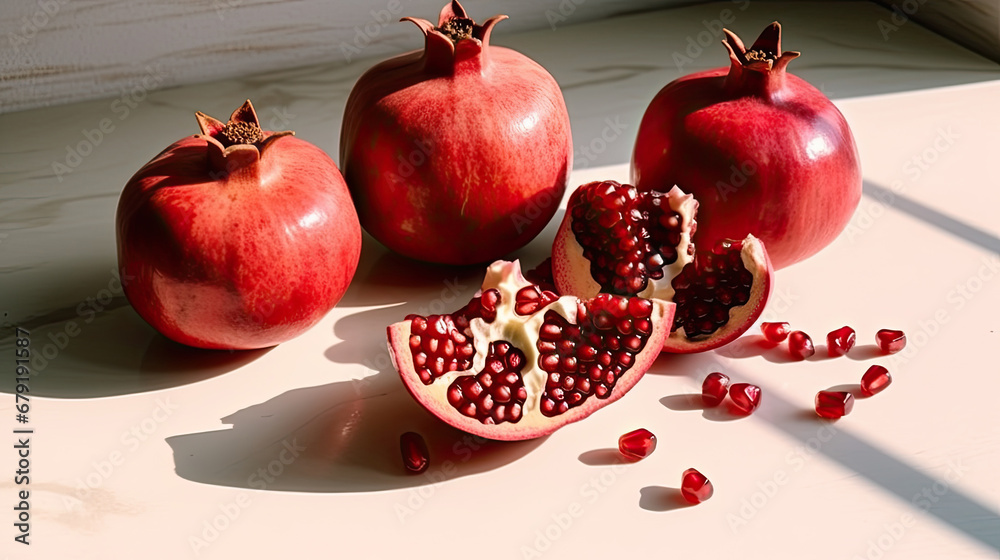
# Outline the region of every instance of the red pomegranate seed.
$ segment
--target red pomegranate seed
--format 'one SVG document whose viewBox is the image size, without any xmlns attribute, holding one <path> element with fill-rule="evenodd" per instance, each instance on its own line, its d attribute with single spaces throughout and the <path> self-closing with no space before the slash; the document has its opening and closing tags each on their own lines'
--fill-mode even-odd
<svg viewBox="0 0 1000 560">
<path fill-rule="evenodd" d="M 903 349 L 906 344 L 906 336 L 902 330 L 881 329 L 876 334 L 876 341 L 881 350 L 885 353 L 894 353 Z"/>
<path fill-rule="evenodd" d="M 828 333 L 827 337 L 828 353 L 830 357 L 835 357 L 842 356 L 848 353 L 855 344 L 856 336 L 855 330 L 848 326 L 845 326 Z"/>
<path fill-rule="evenodd" d="M 421 435 L 414 432 L 405 432 L 400 437 L 400 448 L 404 466 L 409 473 L 419 474 L 427 470 L 430 461 L 428 448 L 424 439 Z"/>
<path fill-rule="evenodd" d="M 692 504 L 697 504 L 711 498 L 714 492 L 712 484 L 704 475 L 694 468 L 690 468 L 685 470 L 682 477 L 681 492 L 684 499 Z"/>
<path fill-rule="evenodd" d="M 803 360 L 815 354 L 815 349 L 811 338 L 805 333 L 801 331 L 793 331 L 788 338 L 788 345 L 789 351 L 793 358 Z"/>
<path fill-rule="evenodd" d="M 785 340 L 788 336 L 790 332 L 790 327 L 788 322 L 765 322 L 761 324 L 761 330 L 766 340 L 773 343 L 779 343 Z"/>
<path fill-rule="evenodd" d="M 718 372 L 714 372 L 709 374 L 704 380 L 702 388 L 702 398 L 706 407 L 714 407 L 719 405 L 725 397 L 728 391 L 728 387 L 730 380 L 728 376 Z"/>
<path fill-rule="evenodd" d="M 625 434 L 619 438 L 619 451 L 628 459 L 634 461 L 640 460 L 650 455 L 656 448 L 656 436 L 646 429 L 640 428 Z"/>
<path fill-rule="evenodd" d="M 816 412 L 820 417 L 830 419 L 837 419 L 850 413 L 853 407 L 854 401 L 854 397 L 850 392 L 842 391 L 821 391 L 816 395 L 815 402 L 815 408 Z"/>
<path fill-rule="evenodd" d="M 474 418 L 485 424 L 499 424 L 503 422 L 517 423 L 521 419 L 527 394 L 521 374 L 525 364 L 524 352 L 503 340 L 490 343 L 489 351 L 484 363 L 485 369 L 477 374 L 458 376 L 448 388 L 447 397 L 449 403 L 464 415 Z"/>
<path fill-rule="evenodd" d="M 760 404 L 761 396 L 761 391 L 759 387 L 755 385 L 744 383 L 738 383 L 732 385 L 729 390 L 729 395 L 733 402 L 740 411 L 747 415 L 753 413 Z"/>
<path fill-rule="evenodd" d="M 861 382 L 861 391 L 866 396 L 872 396 L 884 390 L 892 381 L 891 375 L 885 367 L 878 365 L 872 365 L 863 376 Z"/>
</svg>

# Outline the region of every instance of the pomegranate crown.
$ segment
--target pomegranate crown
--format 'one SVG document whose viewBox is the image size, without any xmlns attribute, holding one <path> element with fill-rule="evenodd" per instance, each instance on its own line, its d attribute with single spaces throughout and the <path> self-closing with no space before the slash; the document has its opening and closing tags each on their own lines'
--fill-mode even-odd
<svg viewBox="0 0 1000 560">
<path fill-rule="evenodd" d="M 219 170 L 233 171 L 249 163 L 259 160 L 265 151 L 274 141 L 283 136 L 294 135 L 294 131 L 285 131 L 275 132 L 262 130 L 256 113 L 249 98 L 243 105 L 234 111 L 226 123 L 198 111 L 195 115 L 202 133 L 196 137 L 206 140 L 209 153 L 209 159 L 213 168 Z"/>
<path fill-rule="evenodd" d="M 795 51 L 781 51 L 781 26 L 776 20 L 766 27 L 758 37 L 748 51 L 739 37 L 727 29 L 722 29 L 726 37 L 722 43 L 726 46 L 733 66 L 760 72 L 783 71 L 791 60 L 798 57 L 802 53 Z"/>
<path fill-rule="evenodd" d="M 470 18 L 462 5 L 457 0 L 453 0 L 440 11 L 437 26 L 425 19 L 404 16 L 400 21 L 409 21 L 418 26 L 425 36 L 425 58 L 430 66 L 445 70 L 452 70 L 455 64 L 467 60 L 481 60 L 486 52 L 493 28 L 497 23 L 509 17 L 505 15 L 495 15 L 480 25 Z"/>
</svg>

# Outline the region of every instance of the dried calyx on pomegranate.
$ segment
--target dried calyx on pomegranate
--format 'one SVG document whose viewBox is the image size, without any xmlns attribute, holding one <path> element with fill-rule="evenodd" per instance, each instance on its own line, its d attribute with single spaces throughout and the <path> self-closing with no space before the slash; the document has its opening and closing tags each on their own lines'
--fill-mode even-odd
<svg viewBox="0 0 1000 560">
<path fill-rule="evenodd" d="M 696 251 L 692 238 L 697 228 L 697 201 L 676 186 L 666 193 L 654 191 L 639 192 L 635 187 L 611 181 L 584 184 L 571 195 L 566 215 L 555 238 L 551 267 L 555 282 L 561 293 L 590 298 L 600 292 L 673 301 L 677 306 L 670 334 L 663 350 L 680 353 L 699 352 L 719 347 L 737 338 L 757 320 L 771 291 L 773 272 L 763 244 L 753 236 L 720 242 L 709 251 Z"/>
<path fill-rule="evenodd" d="M 422 406 L 449 424 L 470 433 L 497 440 L 524 440 L 545 435 L 568 423 L 579 420 L 623 396 L 647 370 L 658 355 L 673 315 L 674 305 L 665 301 L 605 294 L 584 301 L 571 296 L 560 297 L 525 280 L 518 262 L 497 261 L 489 267 L 481 289 L 467 305 L 449 315 L 411 316 L 388 327 L 389 351 L 406 387 Z"/>
</svg>

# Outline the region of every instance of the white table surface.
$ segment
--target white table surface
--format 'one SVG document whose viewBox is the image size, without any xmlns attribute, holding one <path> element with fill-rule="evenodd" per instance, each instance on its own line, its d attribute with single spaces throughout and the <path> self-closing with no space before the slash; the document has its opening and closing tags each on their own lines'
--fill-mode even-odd
<svg viewBox="0 0 1000 560">
<path fill-rule="evenodd" d="M 628 130 L 593 158 L 579 159 L 570 185 L 597 179 L 627 180 L 631 144 L 642 109 L 659 87 L 680 74 L 669 55 L 724 9 L 735 9 L 732 27 L 748 41 L 773 18 L 786 25 L 786 48 L 804 51 L 791 69 L 829 91 L 855 131 L 863 162 L 866 194 L 846 234 L 818 256 L 780 272 L 764 320 L 787 320 L 821 343 L 828 331 L 848 323 L 858 331 L 859 344 L 847 357 L 789 362 L 780 349 L 763 350 L 752 334 L 719 351 L 690 356 L 663 356 L 623 401 L 541 440 L 514 444 L 482 444 L 442 425 L 411 401 L 388 362 L 383 328 L 408 313 L 456 308 L 475 292 L 483 271 L 441 269 L 400 260 L 366 236 L 359 272 L 342 303 L 309 333 L 270 350 L 236 354 L 187 351 L 165 341 L 139 318 L 115 289 L 114 209 L 120 189 L 131 173 L 171 141 L 195 131 L 194 110 L 222 117 L 251 96 L 266 127 L 293 129 L 333 154 L 346 94 L 365 65 L 313 68 L 150 93 L 123 119 L 111 99 L 0 116 L 0 305 L 7 321 L 29 327 L 38 354 L 72 323 L 80 330 L 32 376 L 31 547 L 13 543 L 15 451 L 0 452 L 2 553 L 11 558 L 389 558 L 585 558 L 626 555 L 685 558 L 996 558 L 1000 547 L 1000 442 L 996 384 L 1000 274 L 996 129 L 1000 129 L 1000 68 L 908 22 L 885 41 L 876 24 L 889 12 L 868 3 L 756 3 L 700 6 L 506 37 L 497 32 L 497 42 L 520 48 L 547 66 L 565 88 L 579 153 L 617 116 Z M 746 419 L 700 409 L 691 398 L 708 372 L 717 370 L 763 388 L 762 408 Z M 817 420 L 811 408 L 818 390 L 855 383 L 874 362 L 888 366 L 895 381 L 884 393 L 857 402 L 853 413 L 835 423 Z M 398 463 L 398 434 L 421 431 L 431 443 L 434 464 L 425 476 L 406 476 Z M 611 451 L 620 433 L 645 426 L 658 436 L 657 452 L 637 464 L 619 465 Z M 716 496 L 699 506 L 682 508 L 676 498 L 681 472 L 695 466 L 714 481 Z M 61 182 L 51 167 L 106 117 L 115 127 Z M 899 356 L 875 357 L 874 332 L 886 327 L 906 330 L 910 344 Z M 545 257 L 561 212 L 539 238 L 515 255 L 529 266 Z M 0 426 L 15 429 L 12 364 L 0 389 Z M 688 70 L 722 65 L 726 59 L 715 42 Z M 0 362 L 14 364 L 10 330 L 0 340 Z"/>
</svg>

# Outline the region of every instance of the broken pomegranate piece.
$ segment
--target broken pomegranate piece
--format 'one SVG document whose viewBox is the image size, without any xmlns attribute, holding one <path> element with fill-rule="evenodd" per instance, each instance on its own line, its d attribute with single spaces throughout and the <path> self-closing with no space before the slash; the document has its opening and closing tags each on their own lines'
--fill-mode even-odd
<svg viewBox="0 0 1000 560">
<path fill-rule="evenodd" d="M 420 474 L 427 470 L 430 462 L 428 448 L 426 442 L 422 436 L 414 432 L 405 432 L 400 437 L 400 449 L 404 466 L 408 472 L 415 474 Z"/>
<path fill-rule="evenodd" d="M 702 386 L 702 399 L 706 407 L 714 407 L 719 405 L 724 399 L 728 391 L 730 380 L 728 376 L 718 372 L 708 374 L 705 379 Z"/>
<path fill-rule="evenodd" d="M 619 439 L 619 452 L 628 459 L 634 461 L 640 460 L 650 455 L 656 449 L 656 436 L 646 429 L 642 428 L 624 434 Z"/>
<path fill-rule="evenodd" d="M 848 326 L 844 326 L 827 334 L 827 346 L 829 357 L 838 357 L 847 354 L 855 344 L 856 336 L 855 330 Z"/>
<path fill-rule="evenodd" d="M 712 483 L 701 473 L 697 470 L 693 468 L 686 469 L 682 476 L 681 493 L 684 499 L 691 504 L 697 504 L 705 501 L 712 497 L 714 490 Z"/>
<path fill-rule="evenodd" d="M 759 406 L 761 399 L 761 389 L 756 385 L 744 383 L 738 383 L 732 385 L 729 390 L 729 395 L 737 409 L 744 414 L 748 415 L 754 412 Z"/>
<path fill-rule="evenodd" d="M 853 408 L 854 400 L 852 393 L 845 391 L 820 391 L 815 398 L 815 408 L 817 415 L 823 418 L 830 419 L 838 419 L 850 413 Z"/>
<path fill-rule="evenodd" d="M 695 251 L 692 237 L 696 230 L 697 201 L 676 186 L 665 193 L 656 191 L 640 192 L 632 186 L 610 181 L 583 184 L 571 195 L 566 215 L 555 238 L 551 267 L 554 279 L 560 293 L 589 298 L 600 292 L 673 301 L 677 306 L 670 335 L 664 346 L 664 351 L 680 353 L 701 352 L 722 346 L 743 334 L 758 318 L 770 293 L 773 274 L 763 243 L 751 235 L 741 240 L 726 240 L 705 251 Z"/>
<path fill-rule="evenodd" d="M 882 391 L 890 385 L 892 380 L 891 376 L 885 367 L 878 365 L 872 365 L 864 374 L 861 381 L 861 390 L 863 395 L 868 396 L 872 396 Z"/>
<path fill-rule="evenodd" d="M 815 348 L 811 339 L 807 334 L 801 331 L 793 331 L 788 338 L 788 349 L 792 357 L 799 360 L 803 360 L 815 354 Z"/>
<path fill-rule="evenodd" d="M 906 344 L 906 336 L 902 330 L 881 329 L 876 334 L 876 340 L 877 344 L 883 353 L 889 354 L 898 352 L 904 348 Z"/>
<path fill-rule="evenodd" d="M 524 279 L 518 262 L 497 261 L 489 267 L 481 291 L 467 305 L 454 313 L 424 317 L 415 315 L 388 327 L 389 351 L 407 389 L 423 407 L 449 424 L 470 433 L 497 440 L 524 440 L 545 435 L 568 423 L 579 420 L 623 396 L 649 368 L 657 356 L 670 329 L 674 307 L 673 303 L 604 293 L 588 300 L 557 295 Z"/>
</svg>

